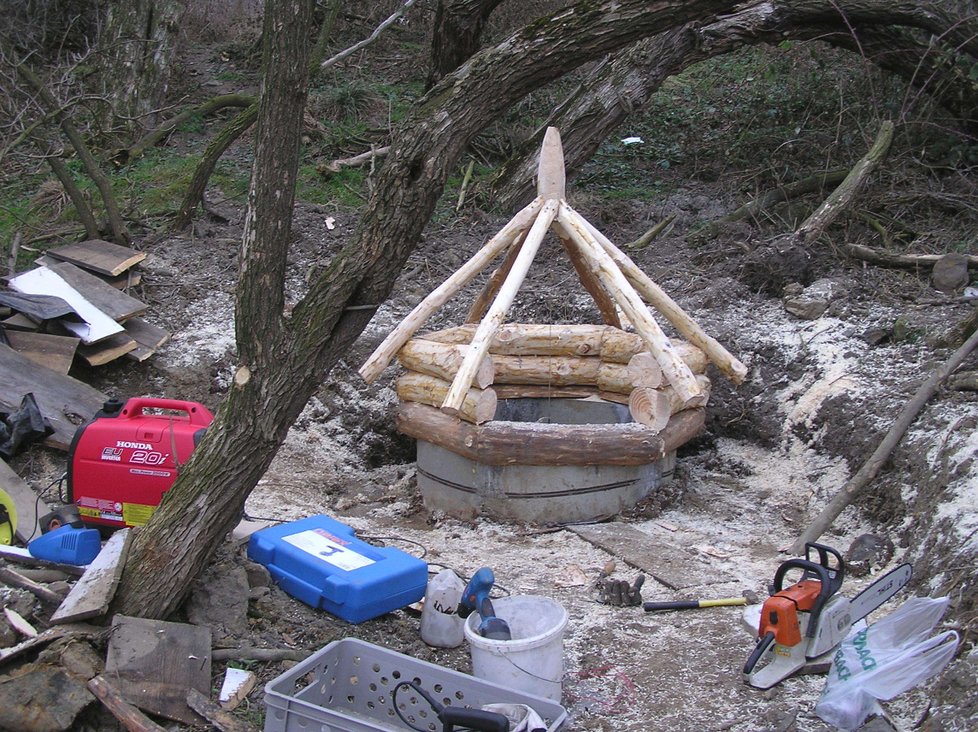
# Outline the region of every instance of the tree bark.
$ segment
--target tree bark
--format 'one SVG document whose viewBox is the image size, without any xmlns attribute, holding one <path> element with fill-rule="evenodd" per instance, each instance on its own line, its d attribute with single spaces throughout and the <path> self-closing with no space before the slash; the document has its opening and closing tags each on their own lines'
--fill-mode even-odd
<svg viewBox="0 0 978 732">
<path fill-rule="evenodd" d="M 435 85 L 440 79 L 454 70 L 479 50 L 482 34 L 490 15 L 502 0 L 438 0 L 435 10 L 429 72 L 425 87 L 426 91 Z"/>
<path fill-rule="evenodd" d="M 161 618 L 178 608 L 192 582 L 238 519 L 246 499 L 283 442 L 289 428 L 327 372 L 346 352 L 391 290 L 407 258 L 418 243 L 448 176 L 471 139 L 516 101 L 534 89 L 587 62 L 677 23 L 733 9 L 731 0 L 609 0 L 599 4 L 585 2 L 530 25 L 493 48 L 482 51 L 434 87 L 402 122 L 354 237 L 321 271 L 312 273 L 309 293 L 284 317 L 284 276 L 309 49 L 304 31 L 311 19 L 311 0 L 270 0 L 266 7 L 266 69 L 261 96 L 256 160 L 240 257 L 236 326 L 240 362 L 231 388 L 212 425 L 149 523 L 136 536 L 115 602 L 116 612 Z"/>
<path fill-rule="evenodd" d="M 187 4 L 176 0 L 131 0 L 127 2 L 109 3 L 105 28 L 99 39 L 100 75 L 103 96 L 113 101 L 106 120 L 112 128 L 118 126 L 127 131 L 143 126 L 153 127 L 156 123 L 156 113 L 166 96 L 179 34 L 180 23 Z"/>
</svg>

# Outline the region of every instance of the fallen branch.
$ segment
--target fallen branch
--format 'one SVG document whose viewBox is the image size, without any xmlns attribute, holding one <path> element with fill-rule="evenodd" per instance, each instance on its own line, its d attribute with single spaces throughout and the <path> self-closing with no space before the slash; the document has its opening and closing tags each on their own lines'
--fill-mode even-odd
<svg viewBox="0 0 978 732">
<path fill-rule="evenodd" d="M 415 0 L 405 0 L 404 4 L 393 13 L 375 28 L 371 35 L 321 63 L 319 68 L 323 69 L 328 68 L 336 64 L 365 47 L 376 40 L 382 32 L 395 22 L 417 1 Z"/>
<path fill-rule="evenodd" d="M 978 344 L 978 330 L 975 330 L 967 341 L 939 368 L 921 386 L 903 409 L 880 444 L 860 470 L 836 493 L 822 511 L 797 540 L 790 550 L 795 556 L 804 552 L 805 544 L 819 538 L 848 505 L 859 496 L 874 479 L 919 412 L 939 387 L 964 360 Z"/>
<path fill-rule="evenodd" d="M 124 700 L 118 690 L 113 687 L 102 675 L 94 677 L 88 681 L 87 688 L 113 715 L 129 732 L 165 732 L 165 728 L 152 721 L 138 709 Z"/>
<path fill-rule="evenodd" d="M 778 203 L 788 201 L 806 194 L 819 192 L 830 186 L 837 186 L 844 181 L 848 174 L 847 170 L 836 170 L 816 174 L 794 182 L 771 189 L 758 197 L 723 217 L 724 221 L 732 222 L 754 217 L 762 211 Z"/>
<path fill-rule="evenodd" d="M 317 166 L 317 172 L 324 175 L 339 173 L 343 168 L 352 167 L 358 167 L 370 162 L 376 158 L 386 156 L 389 150 L 389 146 L 384 146 L 351 157 L 336 159 L 328 163 L 321 164 Z"/>
<path fill-rule="evenodd" d="M 291 649 L 276 649 L 245 647 L 233 648 L 214 649 L 211 654 L 212 660 L 217 661 L 228 660 L 274 662 L 289 660 L 294 661 L 302 661 L 311 655 L 310 651 Z"/>
<path fill-rule="evenodd" d="M 189 707 L 203 717 L 221 732 L 256 732 L 256 728 L 242 720 L 235 717 L 195 689 L 190 689 L 186 700 Z"/>
<path fill-rule="evenodd" d="M 0 565 L 0 581 L 10 586 L 26 590 L 30 592 L 43 601 L 54 604 L 60 604 L 65 597 L 44 586 L 33 581 L 26 577 L 5 566 Z"/>
<path fill-rule="evenodd" d="M 860 191 L 868 178 L 887 154 L 894 134 L 894 124 L 890 121 L 884 121 L 872 146 L 865 156 L 856 163 L 845 178 L 814 213 L 810 215 L 793 235 L 802 243 L 810 246 L 816 241 L 841 212 L 845 210 Z"/>
<path fill-rule="evenodd" d="M 654 239 L 675 221 L 676 215 L 668 217 L 651 228 L 633 242 L 622 245 L 622 249 L 635 250 L 642 249 L 649 245 Z"/>
<path fill-rule="evenodd" d="M 945 255 L 941 254 L 901 254 L 886 252 L 858 244 L 844 243 L 841 248 L 850 256 L 878 265 L 913 269 L 930 268 Z M 978 255 L 966 255 L 969 268 L 978 268 Z"/>
</svg>

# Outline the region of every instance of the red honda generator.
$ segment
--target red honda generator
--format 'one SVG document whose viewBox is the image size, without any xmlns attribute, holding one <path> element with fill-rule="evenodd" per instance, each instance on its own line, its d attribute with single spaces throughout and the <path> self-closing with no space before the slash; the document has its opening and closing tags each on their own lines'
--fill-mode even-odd
<svg viewBox="0 0 978 732">
<path fill-rule="evenodd" d="M 77 505 L 83 522 L 99 528 L 114 529 L 144 525 L 161 502 L 163 495 L 171 486 L 213 419 L 213 415 L 201 404 L 188 401 L 141 397 L 129 399 L 125 404 L 118 400 L 109 400 L 92 420 L 77 429 L 69 449 L 67 476 L 67 500 Z"/>
</svg>

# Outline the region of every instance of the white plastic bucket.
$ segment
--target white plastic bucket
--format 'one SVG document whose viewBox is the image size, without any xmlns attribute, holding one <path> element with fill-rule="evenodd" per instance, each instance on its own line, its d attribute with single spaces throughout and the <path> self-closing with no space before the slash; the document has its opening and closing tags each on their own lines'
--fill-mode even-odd
<svg viewBox="0 0 978 732">
<path fill-rule="evenodd" d="M 467 618 L 464 628 L 465 637 L 469 642 L 474 677 L 560 702 L 562 692 L 563 660 L 563 633 L 568 621 L 567 612 L 559 603 L 545 596 L 524 595 L 506 597 L 492 600 L 496 616 L 507 622 L 512 634 L 512 640 L 494 640 L 480 636 L 478 629 L 482 619 L 478 613 L 473 613 Z"/>
</svg>

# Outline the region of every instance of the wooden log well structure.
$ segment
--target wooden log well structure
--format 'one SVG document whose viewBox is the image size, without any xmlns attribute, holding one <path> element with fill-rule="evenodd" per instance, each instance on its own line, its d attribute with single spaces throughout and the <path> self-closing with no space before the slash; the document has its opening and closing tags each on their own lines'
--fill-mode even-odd
<svg viewBox="0 0 978 732">
<path fill-rule="evenodd" d="M 371 384 L 395 358 L 405 370 L 395 383 L 400 404 L 396 420 L 397 430 L 418 440 L 419 481 L 426 504 L 466 518 L 479 514 L 547 523 L 595 519 L 628 507 L 648 493 L 650 486 L 662 478 L 661 463 L 702 429 L 712 383 L 706 374 L 709 362 L 737 385 L 746 378 L 747 368 L 706 332 L 616 246 L 566 203 L 562 148 L 558 131 L 550 128 L 543 143 L 538 170 L 538 196 L 405 317 L 359 369 L 363 379 Z M 506 323 L 506 316 L 548 231 L 554 231 L 604 321 L 603 325 Z M 505 256 L 471 306 L 464 325 L 416 336 L 433 314 L 505 251 Z M 652 309 L 668 320 L 681 338 L 668 338 L 653 315 Z M 596 502 L 593 497 L 610 486 L 619 496 Z M 443 501 L 433 484 L 458 495 Z M 425 464 L 445 470 L 448 475 L 430 475 Z M 611 473 L 594 478 L 596 467 Z M 547 407 L 556 402 L 566 403 L 555 411 Z M 470 479 L 484 465 L 485 475 Z"/>
</svg>

